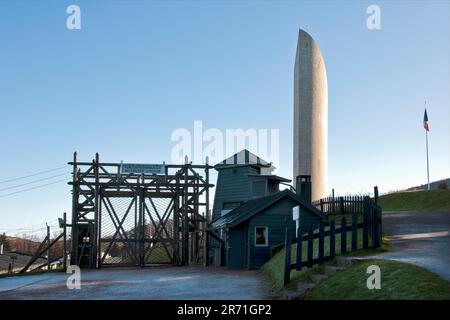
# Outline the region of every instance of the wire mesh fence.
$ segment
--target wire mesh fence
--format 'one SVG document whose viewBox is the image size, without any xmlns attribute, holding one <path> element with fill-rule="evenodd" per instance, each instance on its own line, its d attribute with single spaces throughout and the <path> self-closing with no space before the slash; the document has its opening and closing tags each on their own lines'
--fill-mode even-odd
<svg viewBox="0 0 450 320">
<path fill-rule="evenodd" d="M 156 264 L 173 263 L 173 237 L 174 233 L 173 206 L 173 199 L 165 198 L 146 198 L 142 204 L 143 208 L 143 215 L 139 215 L 139 208 L 138 197 L 105 198 L 102 200 L 100 239 L 100 264 L 104 265 L 135 264 L 139 264 L 142 256 L 145 264 Z"/>
<path fill-rule="evenodd" d="M 146 214 L 144 216 L 144 237 L 146 240 L 145 253 L 145 264 L 155 264 L 172 263 L 173 255 L 173 236 L 174 232 L 173 213 L 172 207 L 173 203 L 173 199 L 165 198 L 146 198 L 145 201 Z"/>
<path fill-rule="evenodd" d="M 100 239 L 100 248 L 101 264 L 107 265 L 112 264 L 135 264 L 137 259 L 137 245 L 136 240 L 138 221 L 138 209 L 136 197 L 110 198 L 105 197 L 102 201 Z"/>
</svg>

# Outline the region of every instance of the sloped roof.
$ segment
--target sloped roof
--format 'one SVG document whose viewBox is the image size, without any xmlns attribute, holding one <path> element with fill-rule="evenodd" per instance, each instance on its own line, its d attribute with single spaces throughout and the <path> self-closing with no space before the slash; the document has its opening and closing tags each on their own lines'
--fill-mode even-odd
<svg viewBox="0 0 450 320">
<path fill-rule="evenodd" d="M 248 174 L 248 176 L 253 177 L 265 177 L 269 179 L 270 180 L 277 180 L 281 182 L 291 182 L 291 180 L 277 175 L 263 174 Z"/>
<path fill-rule="evenodd" d="M 272 163 L 269 163 L 254 154 L 248 150 L 244 149 L 231 156 L 221 162 L 217 163 L 216 166 L 231 165 L 256 165 L 266 167 L 270 167 Z"/>
<path fill-rule="evenodd" d="M 324 221 L 327 220 L 321 211 L 306 202 L 297 195 L 291 191 L 286 189 L 271 195 L 249 200 L 243 203 L 243 204 L 229 212 L 212 223 L 210 229 L 216 229 L 226 227 L 233 227 L 249 219 L 271 205 L 286 197 L 289 197 L 297 202 L 300 207 L 309 211 L 318 216 Z"/>
</svg>

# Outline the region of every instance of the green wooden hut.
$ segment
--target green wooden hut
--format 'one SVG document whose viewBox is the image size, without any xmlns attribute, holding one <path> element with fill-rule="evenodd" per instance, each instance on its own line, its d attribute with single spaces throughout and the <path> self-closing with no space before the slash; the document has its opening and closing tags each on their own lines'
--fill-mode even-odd
<svg viewBox="0 0 450 320">
<path fill-rule="evenodd" d="M 286 230 L 290 229 L 295 230 L 296 224 L 293 218 L 292 211 L 293 207 L 300 206 L 300 222 L 304 227 L 311 224 L 318 225 L 321 220 L 326 220 L 322 213 L 310 204 L 310 199 L 304 199 L 290 188 L 280 191 L 280 184 L 287 184 L 290 180 L 271 174 L 274 166 L 254 155 L 246 149 L 215 166 L 218 173 L 213 211 L 213 221 L 209 229 L 218 235 L 224 242 L 223 250 L 221 256 L 221 263 L 231 269 L 253 269 L 261 267 L 264 263 L 270 259 L 270 248 L 277 245 L 284 243 Z M 302 188 L 307 191 L 307 184 Z M 214 257 L 219 260 L 218 255 Z M 311 183 L 308 179 L 306 183 Z"/>
</svg>

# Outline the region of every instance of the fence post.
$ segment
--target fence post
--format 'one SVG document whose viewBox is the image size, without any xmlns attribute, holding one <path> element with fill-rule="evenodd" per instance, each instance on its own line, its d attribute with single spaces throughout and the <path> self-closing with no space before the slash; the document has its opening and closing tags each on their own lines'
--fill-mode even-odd
<svg viewBox="0 0 450 320">
<path fill-rule="evenodd" d="M 290 281 L 291 261 L 291 243 L 292 241 L 291 230 L 287 229 L 286 231 L 285 250 L 285 261 L 284 280 L 284 285 L 286 285 Z"/>
<path fill-rule="evenodd" d="M 65 211 L 63 214 L 63 224 L 64 222 L 63 230 L 64 234 L 63 241 L 63 268 L 65 272 L 67 269 L 67 251 L 66 247 L 67 243 L 67 214 Z"/>
<path fill-rule="evenodd" d="M 330 246 L 329 244 L 330 250 L 330 260 L 334 259 L 335 255 L 335 222 L 333 219 L 330 223 L 330 237 L 329 235 L 330 242 Z"/>
<path fill-rule="evenodd" d="M 334 213 L 336 212 L 335 199 L 335 192 L 333 187 L 332 192 L 332 212 Z"/>
<path fill-rule="evenodd" d="M 49 246 L 47 250 L 47 272 L 50 271 L 50 246 Z M 51 242 L 50 239 L 50 226 L 47 225 L 47 237 L 48 241 L 47 245 L 50 245 Z"/>
<path fill-rule="evenodd" d="M 323 199 L 320 199 L 319 203 L 320 201 L 320 211 L 323 212 L 324 212 L 324 206 Z"/>
<path fill-rule="evenodd" d="M 353 213 L 352 216 L 352 251 L 356 251 L 357 249 L 357 243 L 358 223 L 358 218 L 356 213 Z"/>
<path fill-rule="evenodd" d="M 340 208 L 341 214 L 344 214 L 345 213 L 344 202 L 344 198 L 342 197 L 340 197 Z"/>
<path fill-rule="evenodd" d="M 323 262 L 324 254 L 324 227 L 323 223 L 320 223 L 319 228 L 319 243 L 318 256 L 319 264 L 320 266 Z"/>
<path fill-rule="evenodd" d="M 313 249 L 314 233 L 314 229 L 312 225 L 310 225 L 308 229 L 308 239 L 307 258 L 308 256 L 307 264 L 308 268 L 312 268 L 313 262 Z"/>
<path fill-rule="evenodd" d="M 296 258 L 296 270 L 299 271 L 302 269 L 302 259 L 303 237 L 302 230 L 301 226 L 300 226 L 297 231 L 297 239 Z"/>
<path fill-rule="evenodd" d="M 378 186 L 374 186 L 374 200 L 376 205 L 378 205 L 378 196 L 379 198 Z"/>
<path fill-rule="evenodd" d="M 368 248 L 369 236 L 368 232 L 369 230 L 369 222 L 368 217 L 370 209 L 370 198 L 369 200 L 366 196 L 364 199 L 363 216 L 363 248 L 366 249 Z"/>
<path fill-rule="evenodd" d="M 347 232 L 346 219 L 343 217 L 341 221 L 341 254 L 344 253 L 346 253 L 347 249 Z"/>
</svg>

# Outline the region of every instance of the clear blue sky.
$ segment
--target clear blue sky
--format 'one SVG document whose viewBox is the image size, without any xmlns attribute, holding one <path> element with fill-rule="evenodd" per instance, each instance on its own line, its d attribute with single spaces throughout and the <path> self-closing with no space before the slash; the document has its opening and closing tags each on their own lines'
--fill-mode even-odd
<svg viewBox="0 0 450 320">
<path fill-rule="evenodd" d="M 1 150 L 0 181 L 64 165 L 77 149 L 81 160 L 91 160 L 98 151 L 103 160 L 152 163 L 170 160 L 170 152 L 175 143 L 169 138 L 175 128 L 193 129 L 193 120 L 202 120 L 205 128 L 255 128 L 280 129 L 280 161 L 277 174 L 292 177 L 292 157 L 293 69 L 298 29 L 303 28 L 315 38 L 321 48 L 327 68 L 329 92 L 329 187 L 342 194 L 371 191 L 373 185 L 379 185 L 381 193 L 426 182 L 425 138 L 422 121 L 425 98 L 429 101 L 430 147 L 430 173 L 432 181 L 450 176 L 450 108 L 449 104 L 450 70 L 450 7 L 447 1 L 401 1 L 395 2 L 369 1 L 264 2 L 250 1 L 219 2 L 75 1 L 0 1 L 0 142 Z M 70 189 L 64 182 L 8 197 L 0 197 L 0 229 L 16 228 L 53 220 L 64 211 L 70 212 Z M 366 27 L 366 8 L 370 3 L 381 6 L 381 31 L 369 31 Z M 81 6 L 82 29 L 70 31 L 65 27 L 69 3 Z M 31 181 L 27 179 L 0 185 L 0 189 Z M 63 169 L 34 179 L 65 173 Z M 0 195 L 21 189 L 0 190 Z"/>
</svg>

